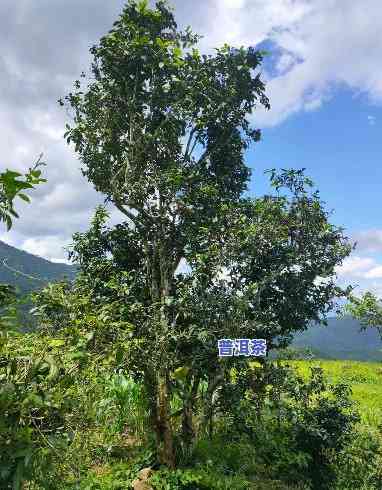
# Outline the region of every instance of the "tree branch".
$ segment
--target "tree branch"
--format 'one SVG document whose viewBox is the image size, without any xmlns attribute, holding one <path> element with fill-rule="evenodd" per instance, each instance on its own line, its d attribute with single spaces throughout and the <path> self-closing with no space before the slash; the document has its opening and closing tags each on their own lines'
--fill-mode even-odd
<svg viewBox="0 0 382 490">
<path fill-rule="evenodd" d="M 138 220 L 136 215 L 135 215 L 123 207 L 123 206 L 118 200 L 114 198 L 114 203 L 118 210 L 126 216 L 136 225 Z"/>
<path fill-rule="evenodd" d="M 189 157 L 191 158 L 193 152 L 197 143 L 197 138 L 195 138 L 193 145 L 190 152 Z"/>
<path fill-rule="evenodd" d="M 178 251 L 178 253 L 176 253 L 174 262 L 172 270 L 172 275 L 174 275 L 176 270 L 178 267 L 180 263 L 182 258 L 183 258 L 183 254 L 182 251 Z"/>
<path fill-rule="evenodd" d="M 191 131 L 189 136 L 184 155 L 184 159 L 191 156 L 193 149 L 194 149 L 196 140 L 195 140 L 194 144 L 190 153 L 189 152 L 190 145 L 194 134 L 195 134 L 197 127 L 196 129 L 196 125 Z"/>
</svg>

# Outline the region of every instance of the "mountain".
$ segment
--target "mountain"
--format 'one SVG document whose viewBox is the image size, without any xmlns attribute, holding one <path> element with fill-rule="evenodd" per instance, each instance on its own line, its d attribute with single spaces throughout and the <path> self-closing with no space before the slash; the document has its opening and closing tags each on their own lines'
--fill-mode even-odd
<svg viewBox="0 0 382 490">
<path fill-rule="evenodd" d="M 13 285 L 23 294 L 44 287 L 47 283 L 60 280 L 65 277 L 71 280 L 75 277 L 77 269 L 72 265 L 57 263 L 53 263 L 43 258 L 39 257 L 18 249 L 0 241 L 0 283 L 5 283 Z"/>
<path fill-rule="evenodd" d="M 64 278 L 71 280 L 75 277 L 77 270 L 76 266 L 65 264 L 53 263 L 43 258 L 39 257 L 18 249 L 0 241 L 0 283 L 14 285 L 19 296 L 23 297 L 28 293 L 42 288 L 50 282 L 58 281 Z M 32 306 L 31 302 L 27 301 L 18 306 L 22 328 L 21 326 L 21 331 L 28 331 L 36 327 L 36 321 L 29 312 Z"/>
<path fill-rule="evenodd" d="M 374 327 L 360 332 L 361 325 L 358 321 L 349 316 L 345 316 L 342 318 L 336 317 L 332 318 L 328 318 L 328 326 L 322 326 L 317 324 L 313 324 L 304 332 L 296 333 L 292 346 L 299 349 L 304 348 L 310 348 L 317 357 L 333 359 L 344 359 L 366 361 L 382 361 L 382 341 L 377 330 Z"/>
</svg>

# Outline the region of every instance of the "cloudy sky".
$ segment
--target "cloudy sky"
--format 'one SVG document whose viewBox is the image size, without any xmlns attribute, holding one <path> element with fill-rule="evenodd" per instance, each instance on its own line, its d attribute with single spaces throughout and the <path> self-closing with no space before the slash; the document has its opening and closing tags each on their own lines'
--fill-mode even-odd
<svg viewBox="0 0 382 490">
<path fill-rule="evenodd" d="M 263 129 L 263 141 L 247 153 L 247 163 L 254 170 L 249 194 L 258 196 L 269 190 L 263 172 L 267 168 L 304 168 L 319 189 L 328 210 L 333 210 L 332 222 L 345 228 L 345 234 L 358 243 L 357 248 L 338 271 L 339 284 L 359 284 L 358 292 L 368 289 L 382 296 L 382 219 L 380 211 L 382 172 L 381 160 L 382 88 L 382 4 L 381 0 L 218 0 L 172 1 L 179 26 L 191 25 L 194 31 L 204 35 L 200 48 L 206 52 L 226 42 L 234 46 L 249 45 L 265 48 L 270 52 L 263 71 L 272 108 L 269 112 L 258 112 L 253 115 L 254 125 Z M 48 182 L 33 192 L 33 205 L 17 204 L 21 215 L 10 234 L 0 230 L 0 240 L 56 262 L 67 258 L 64 247 L 68 245 L 74 232 L 85 230 L 96 204 L 103 201 L 80 174 L 80 163 L 63 138 L 64 126 L 69 117 L 56 101 L 71 90 L 72 82 L 90 65 L 89 47 L 111 28 L 125 2 L 120 0 L 0 0 L 0 144 L 2 151 L 1 168 L 10 167 L 25 171 L 42 151 L 47 165 L 45 172 Z"/>
</svg>

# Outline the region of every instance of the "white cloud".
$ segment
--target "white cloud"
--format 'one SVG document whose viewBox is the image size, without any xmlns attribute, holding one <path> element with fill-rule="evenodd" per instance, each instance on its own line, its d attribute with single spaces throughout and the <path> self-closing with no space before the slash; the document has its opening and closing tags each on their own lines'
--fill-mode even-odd
<svg viewBox="0 0 382 490">
<path fill-rule="evenodd" d="M 352 293 L 356 296 L 360 296 L 367 291 L 374 293 L 378 297 L 382 298 L 382 265 L 377 259 L 372 257 L 350 256 L 344 260 L 343 265 L 337 268 L 336 269 L 338 280 L 337 282 L 339 286 L 344 287 L 351 285 L 356 286 Z"/>
<path fill-rule="evenodd" d="M 375 259 L 368 257 L 350 256 L 350 257 L 345 258 L 342 265 L 337 267 L 335 270 L 338 276 L 359 277 L 364 277 L 365 271 L 369 270 L 370 268 L 375 266 Z"/>
<path fill-rule="evenodd" d="M 369 230 L 357 232 L 352 235 L 353 240 L 357 242 L 356 250 L 362 252 L 382 252 L 382 229 L 371 229 Z"/>
<path fill-rule="evenodd" d="M 293 27 L 294 23 L 302 20 L 304 16 L 311 8 L 307 2 L 299 0 L 266 0 L 249 0 L 245 1 L 225 0 L 213 0 L 208 4 L 203 1 L 203 8 L 198 9 L 198 19 L 195 15 L 195 29 L 205 36 L 202 44 L 204 48 L 209 49 L 220 46 L 227 42 L 237 45 L 254 45 L 269 37 L 276 30 Z M 182 20 L 182 12 L 183 2 L 177 2 L 179 17 Z M 200 28 L 196 27 L 201 23 Z"/>
<path fill-rule="evenodd" d="M 225 8 L 232 9 L 240 9 L 244 7 L 246 2 L 246 0 L 220 0 L 222 4 Z"/>
<path fill-rule="evenodd" d="M 65 241 L 62 237 L 52 236 L 47 236 L 43 238 L 29 238 L 25 240 L 20 248 L 34 255 L 46 258 L 55 262 L 67 262 L 61 257 L 66 254 L 64 247 Z M 65 244 L 68 247 L 69 242 Z"/>
<path fill-rule="evenodd" d="M 382 266 L 378 266 L 371 269 L 364 274 L 364 277 L 369 279 L 376 278 L 382 278 Z"/>
<path fill-rule="evenodd" d="M 376 119 L 376 117 L 371 115 L 368 115 L 367 117 L 369 125 L 375 125 Z"/>
<path fill-rule="evenodd" d="M 237 45 L 254 45 L 270 38 L 281 54 L 276 66 L 279 74 L 268 80 L 267 92 L 271 102 L 271 110 L 267 112 L 261 109 L 256 113 L 256 121 L 259 126 L 273 126 L 283 121 L 290 115 L 299 111 L 316 109 L 333 94 L 336 87 L 346 85 L 357 93 L 366 93 L 371 103 L 381 104 L 382 100 L 382 60 L 379 54 L 382 48 L 382 39 L 380 35 L 382 27 L 382 2 L 378 0 L 366 0 L 362 2 L 346 2 L 346 9 L 343 0 L 321 0 L 314 2 L 307 0 L 248 0 L 243 7 L 234 11 L 220 0 L 214 0 L 213 27 L 206 35 L 205 46 L 215 46 L 227 41 Z M 312 93 L 316 94 L 312 101 Z"/>
</svg>

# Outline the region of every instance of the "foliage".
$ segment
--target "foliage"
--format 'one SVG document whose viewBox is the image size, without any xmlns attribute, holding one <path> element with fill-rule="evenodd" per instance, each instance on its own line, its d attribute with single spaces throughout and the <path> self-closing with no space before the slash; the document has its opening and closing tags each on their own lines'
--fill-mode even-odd
<svg viewBox="0 0 382 490">
<path fill-rule="evenodd" d="M 32 358 L 18 355 L 14 348 L 17 335 L 14 330 L 17 323 L 16 292 L 13 286 L 0 283 L 0 448 L 0 483 L 2 488 L 20 489 L 25 479 L 31 477 L 35 471 L 36 459 L 48 466 L 50 462 L 50 450 L 41 444 L 41 439 L 47 440 L 50 436 L 45 433 L 57 429 L 61 421 L 57 410 L 62 400 L 47 393 L 45 385 L 56 377 L 57 369 L 52 356 Z M 12 227 L 12 218 L 19 217 L 14 208 L 14 201 L 17 196 L 29 203 L 29 197 L 23 192 L 46 180 L 41 178 L 40 166 L 44 165 L 40 157 L 34 166 L 20 179 L 22 174 L 8 169 L 0 174 L 0 221 L 6 222 L 7 230 Z"/>
<path fill-rule="evenodd" d="M 339 389 L 331 397 L 319 372 L 303 381 L 289 367 L 253 365 L 250 371 L 232 371 L 231 386 L 227 388 L 225 406 L 223 392 L 218 398 L 215 415 L 215 429 L 212 441 L 203 436 L 198 442 L 187 468 L 181 468 L 175 473 L 166 470 L 156 471 L 154 480 L 160 488 L 186 488 L 198 481 L 196 488 L 292 488 L 304 478 L 306 485 L 313 478 L 312 471 L 321 468 L 326 475 L 332 472 L 342 482 L 350 481 L 352 467 L 349 460 L 346 471 L 343 462 L 359 456 L 365 459 L 373 454 L 378 462 L 378 448 L 374 439 L 365 434 L 358 451 L 353 434 L 353 440 L 340 447 L 342 436 L 350 436 L 351 410 L 346 408 L 346 397 L 338 397 Z M 77 355 L 84 350 L 82 344 L 87 339 L 77 334 L 72 337 L 73 329 L 67 328 L 60 331 L 60 337 L 37 333 L 15 336 L 11 346 L 13 358 L 44 360 L 49 354 L 58 368 L 55 378 L 47 381 L 53 365 L 39 370 L 38 385 L 32 377 L 29 383 L 20 384 L 19 398 L 13 406 L 17 408 L 34 385 L 44 402 L 40 414 L 45 416 L 40 427 L 45 439 L 37 430 L 32 432 L 33 439 L 26 442 L 21 438 L 22 425 L 14 425 L 13 441 L 21 441 L 33 452 L 30 466 L 23 467 L 22 477 L 46 488 L 56 488 L 57 479 L 62 482 L 62 488 L 94 489 L 121 488 L 128 486 L 141 468 L 155 465 L 155 455 L 147 451 L 149 447 L 139 431 L 130 431 L 138 424 L 133 408 L 141 406 L 145 399 L 140 387 L 120 373 L 110 374 L 119 365 L 115 356 L 106 358 L 102 351 L 92 350 L 93 356 Z M 241 427 L 231 417 L 240 412 L 245 416 L 245 422 L 252 430 L 244 434 Z M 314 458 L 327 448 L 335 446 L 338 456 L 329 451 L 326 462 Z M 232 396 L 235 384 L 239 384 L 239 391 L 247 387 L 244 397 Z M 377 473 L 370 464 L 367 476 L 371 482 L 377 481 Z M 35 411 L 23 411 L 28 414 L 27 426 L 33 428 L 32 418 L 38 416 Z M 133 446 L 128 445 L 131 438 L 133 434 Z M 14 445 L 12 455 L 18 455 Z M 8 464 L 12 459 L 5 455 Z M 250 373 L 254 379 L 250 384 Z M 47 407 L 49 401 L 55 403 Z"/>
<path fill-rule="evenodd" d="M 297 414 L 296 431 L 296 439 L 298 448 L 310 455 L 312 459 L 307 472 L 311 480 L 313 489 L 320 489 L 331 488 L 335 479 L 335 474 L 331 467 L 330 455 L 339 451 L 352 439 L 354 424 L 360 420 L 358 413 L 352 409 L 352 404 L 350 400 L 350 390 L 348 386 L 340 384 L 325 386 L 322 370 L 316 368 L 312 373 L 312 379 L 307 387 L 298 386 L 294 394 L 296 402 L 303 399 L 302 407 L 296 404 L 295 416 Z M 330 396 L 314 396 L 328 390 Z"/>
<path fill-rule="evenodd" d="M 111 402 L 114 402 L 114 405 L 117 409 L 118 414 L 116 418 L 116 422 L 115 431 L 122 432 L 127 428 L 130 433 L 140 438 L 144 437 L 147 431 L 148 419 L 148 411 L 147 402 L 142 384 L 135 383 L 132 379 L 127 377 L 120 373 L 112 375 L 109 382 L 106 387 L 106 398 L 102 401 L 104 402 L 103 409 Z"/>
<path fill-rule="evenodd" d="M 90 51 L 94 56 L 91 80 L 85 90 L 80 80 L 65 100 L 74 111 L 73 126 L 67 125 L 67 139 L 79 154 L 85 176 L 128 220 L 110 228 L 106 208 L 98 206 L 88 231 L 74 234 L 70 257 L 81 267 L 77 279 L 48 285 L 32 296 L 40 329 L 35 334 L 22 335 L 6 332 L 0 355 L 0 443 L 5 449 L 0 456 L 1 486 L 19 488 L 28 482 L 41 488 L 71 488 L 86 489 L 126 488 L 144 465 L 156 468 L 151 483 L 158 488 L 288 488 L 289 484 L 328 489 L 337 479 L 335 453 L 343 453 L 358 419 L 350 402 L 350 390 L 343 384 L 327 384 L 320 369 L 313 369 L 308 381 L 296 375 L 290 367 L 261 359 L 256 366 L 241 356 L 221 359 L 216 355 L 218 338 L 265 338 L 270 350 L 288 346 L 295 331 L 306 329 L 311 320 L 323 322 L 338 297 L 348 297 L 352 288 L 341 289 L 334 283 L 334 270 L 352 250 L 340 228 L 330 224 L 324 206 L 303 170 L 270 170 L 270 182 L 276 194 L 254 199 L 242 198 L 251 174 L 244 162 L 244 151 L 261 136 L 250 124 L 250 116 L 258 103 L 270 108 L 259 70 L 264 55 L 251 47 L 238 49 L 225 45 L 213 55 L 201 55 L 195 47 L 199 38 L 189 30 L 179 32 L 174 17 L 165 2 L 159 0 L 152 10 L 146 1 L 129 0 L 111 31 Z M 1 289 L 2 302 L 10 302 L 10 290 Z M 189 272 L 178 273 L 181 260 L 189 265 Z M 230 442 L 217 448 L 217 439 L 227 437 Z M 328 279 L 318 284 L 316 277 Z M 39 173 L 31 176 L 41 182 Z"/>
<path fill-rule="evenodd" d="M 381 432 L 374 433 L 364 428 L 358 431 L 350 442 L 346 445 L 342 451 L 335 455 L 333 462 L 336 474 L 336 481 L 335 490 L 350 490 L 354 488 L 362 490 L 370 490 L 382 487 L 382 441 Z"/>
<path fill-rule="evenodd" d="M 162 490 L 195 490 L 199 489 L 201 490 L 210 488 L 211 487 L 203 485 L 201 476 L 196 472 L 192 470 L 184 470 L 178 469 L 174 471 L 169 471 L 168 469 L 164 469 L 156 472 L 150 479 L 150 483 L 155 489 Z"/>
<path fill-rule="evenodd" d="M 25 190 L 32 189 L 37 185 L 46 181 L 46 179 L 41 178 L 41 170 L 38 168 L 46 164 L 41 161 L 42 155 L 39 158 L 36 162 L 25 175 L 23 175 L 16 171 L 7 169 L 3 172 L 0 173 L 0 221 L 5 222 L 8 230 L 12 227 L 12 219 L 19 217 L 14 208 L 14 201 L 16 197 L 18 197 L 27 202 L 31 202 L 29 198 L 24 192 Z"/>
<path fill-rule="evenodd" d="M 358 299 L 355 295 L 350 295 L 348 303 L 343 308 L 342 314 L 348 313 L 361 322 L 362 328 L 364 330 L 369 327 L 376 327 L 382 338 L 382 308 L 380 300 L 371 292 L 366 292 Z"/>
<path fill-rule="evenodd" d="M 352 390 L 352 399 L 358 407 L 362 420 L 362 425 L 367 426 L 371 429 L 376 429 L 382 422 L 382 387 L 381 383 L 382 375 L 382 370 L 379 363 L 372 363 L 349 361 L 330 361 L 315 360 L 310 362 L 304 361 L 288 361 L 291 366 L 295 368 L 299 375 L 306 380 L 309 376 L 311 366 L 321 366 L 329 383 L 344 383 L 350 385 Z"/>
<path fill-rule="evenodd" d="M 73 487 L 77 490 L 121 490 L 125 488 L 129 488 L 136 475 L 138 468 L 126 463 L 116 463 L 111 467 L 104 467 L 100 470 L 96 471 L 92 471 Z"/>
<path fill-rule="evenodd" d="M 279 477 L 292 483 L 304 481 L 315 489 L 330 488 L 335 480 L 335 474 L 332 466 L 331 455 L 341 450 L 352 438 L 355 424 L 360 420 L 350 399 L 350 390 L 345 384 L 327 384 L 321 368 L 312 368 L 310 376 L 306 381 L 298 375 L 286 364 L 277 366 L 269 365 L 259 366 L 236 373 L 234 382 L 224 386 L 220 394 L 220 409 L 230 423 L 223 429 L 230 441 L 241 440 L 244 433 L 257 449 L 255 458 L 265 466 L 273 468 L 267 477 Z"/>
<path fill-rule="evenodd" d="M 30 355 L 23 345 L 28 346 L 32 338 L 22 334 L 9 333 L 2 347 L 0 357 L 0 445 L 2 449 L 0 459 L 0 480 L 2 488 L 9 488 L 20 489 L 24 479 L 35 477 L 38 470 L 36 464 L 43 461 L 47 468 L 54 458 L 56 450 L 55 442 L 63 433 L 63 413 L 69 409 L 70 403 L 62 388 L 65 383 L 65 376 L 60 379 L 57 350 L 51 348 L 54 343 L 51 339 L 48 345 L 37 341 L 37 337 L 32 339 L 36 342 L 34 355 Z M 62 437 L 62 443 L 66 437 Z"/>
</svg>

